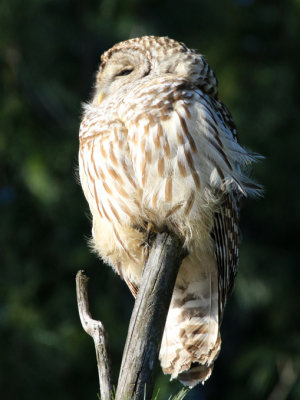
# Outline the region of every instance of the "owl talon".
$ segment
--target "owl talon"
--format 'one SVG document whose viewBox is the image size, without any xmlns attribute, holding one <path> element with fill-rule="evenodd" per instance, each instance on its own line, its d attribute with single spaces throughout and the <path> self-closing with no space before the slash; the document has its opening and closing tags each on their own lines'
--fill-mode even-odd
<svg viewBox="0 0 300 400">
<path fill-rule="evenodd" d="M 148 222 L 146 230 L 147 236 L 146 235 L 146 240 L 145 244 L 149 247 L 152 245 L 156 235 L 158 232 L 158 230 L 157 230 L 152 222 Z"/>
<path fill-rule="evenodd" d="M 155 226 L 152 222 L 148 222 L 146 227 L 145 230 L 146 236 L 145 240 L 142 244 L 143 248 L 143 253 L 142 260 L 144 266 L 147 261 L 149 256 L 149 253 L 157 233 L 158 233 L 158 231 L 155 227 Z"/>
</svg>

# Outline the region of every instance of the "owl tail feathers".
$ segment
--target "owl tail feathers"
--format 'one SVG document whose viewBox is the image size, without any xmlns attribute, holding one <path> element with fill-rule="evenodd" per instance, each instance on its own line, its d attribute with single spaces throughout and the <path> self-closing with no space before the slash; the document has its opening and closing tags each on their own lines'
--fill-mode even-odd
<svg viewBox="0 0 300 400">
<path fill-rule="evenodd" d="M 219 334 L 214 347 L 211 350 L 208 355 L 204 355 L 200 358 L 206 359 L 205 363 L 201 363 L 201 361 L 192 361 L 192 360 L 189 354 L 188 358 L 189 360 L 186 364 L 182 359 L 182 355 L 178 357 L 178 358 L 173 365 L 169 365 L 166 369 L 162 364 L 163 373 L 172 375 L 170 380 L 177 379 L 184 385 L 192 388 L 201 382 L 203 384 L 211 375 L 214 365 L 214 361 L 217 357 L 220 351 L 221 345 L 221 339 Z"/>
<path fill-rule="evenodd" d="M 178 379 L 185 385 L 192 387 L 200 382 L 204 383 L 210 376 L 213 368 L 213 364 L 220 350 L 221 344 L 219 321 L 218 283 L 217 270 L 213 265 L 209 269 L 206 264 L 203 268 L 195 263 L 196 268 L 194 268 L 193 260 L 189 256 L 184 262 L 179 273 L 173 294 L 166 322 L 160 350 L 160 359 L 163 372 L 171 375 L 171 379 Z"/>
<path fill-rule="evenodd" d="M 209 366 L 209 367 L 202 365 L 197 365 L 192 367 L 187 371 L 185 371 L 179 374 L 177 378 L 182 384 L 189 387 L 190 388 L 192 388 L 200 382 L 203 384 L 210 376 L 212 372 L 213 366 L 213 365 Z M 172 376 L 171 379 L 173 379 Z"/>
<path fill-rule="evenodd" d="M 204 384 L 206 380 L 210 377 L 214 366 L 214 361 L 217 357 L 220 351 L 221 343 L 220 335 L 215 345 L 210 354 L 208 363 L 204 364 L 198 363 L 199 362 L 192 363 L 189 369 L 178 374 L 177 379 L 184 385 L 192 388 L 200 382 Z M 173 379 L 172 375 L 170 379 Z"/>
</svg>

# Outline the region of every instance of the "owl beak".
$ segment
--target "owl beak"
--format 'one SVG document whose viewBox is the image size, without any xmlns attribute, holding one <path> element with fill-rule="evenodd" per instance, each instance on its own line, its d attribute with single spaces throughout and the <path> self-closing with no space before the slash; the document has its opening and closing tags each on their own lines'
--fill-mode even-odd
<svg viewBox="0 0 300 400">
<path fill-rule="evenodd" d="M 103 93 L 101 91 L 98 96 L 97 101 L 96 102 L 98 106 L 102 101 L 104 97 Z"/>
</svg>

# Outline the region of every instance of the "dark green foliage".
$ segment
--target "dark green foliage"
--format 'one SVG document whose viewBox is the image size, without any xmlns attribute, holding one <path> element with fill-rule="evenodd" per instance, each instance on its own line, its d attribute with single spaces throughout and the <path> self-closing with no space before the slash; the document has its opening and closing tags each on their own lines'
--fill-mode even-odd
<svg viewBox="0 0 300 400">
<path fill-rule="evenodd" d="M 280 1 L 230 0 L 226 1 L 132 0 L 75 1 L 59 0 L 2 0 L 0 6 L 0 205 L 1 209 L 0 350 L 0 398 L 57 400 L 76 399 L 96 399 L 98 388 L 97 373 L 93 343 L 82 329 L 78 317 L 75 293 L 75 273 L 83 267 L 91 278 L 90 291 L 93 315 L 103 321 L 108 330 L 116 377 L 118 370 L 133 301 L 124 284 L 88 250 L 86 240 L 90 233 L 87 205 L 76 181 L 76 169 L 81 102 L 89 98 L 94 76 L 101 53 L 117 41 L 144 34 L 168 35 L 198 49 L 205 55 L 216 73 L 220 84 L 220 96 L 231 110 L 238 127 L 241 143 L 266 156 L 266 160 L 255 168 L 254 176 L 266 187 L 264 200 L 245 202 L 242 214 L 243 241 L 237 286 L 227 308 L 222 328 L 223 348 L 211 379 L 188 394 L 187 399 L 246 399 L 295 400 L 300 398 L 299 370 L 300 365 L 299 292 L 300 273 L 297 261 L 299 229 L 299 182 L 300 114 L 299 110 L 300 64 L 300 0 Z M 157 382 L 162 400 L 179 391 L 180 384 L 170 383 L 159 372 Z"/>
</svg>

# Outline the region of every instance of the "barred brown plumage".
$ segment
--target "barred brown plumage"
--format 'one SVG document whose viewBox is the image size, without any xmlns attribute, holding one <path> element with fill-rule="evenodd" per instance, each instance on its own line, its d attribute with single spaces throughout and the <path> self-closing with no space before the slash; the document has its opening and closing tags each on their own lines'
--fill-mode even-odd
<svg viewBox="0 0 300 400">
<path fill-rule="evenodd" d="M 259 158 L 238 145 L 236 128 L 228 110 L 218 99 L 217 80 L 211 68 L 203 57 L 179 42 L 163 37 L 146 36 L 119 43 L 102 55 L 93 99 L 85 108 L 80 130 L 80 145 L 79 162 L 81 183 L 93 217 L 93 246 L 100 255 L 126 282 L 133 295 L 137 293 L 144 255 L 144 245 L 147 240 L 147 225 L 160 229 L 165 227 L 184 238 L 189 255 L 182 262 L 170 306 L 160 352 L 161 364 L 164 372 L 192 387 L 200 381 L 204 382 L 210 375 L 221 345 L 220 326 L 226 301 L 232 289 L 237 271 L 239 231 L 238 227 L 240 199 L 244 196 L 259 194 L 260 187 L 251 181 L 245 172 L 245 166 Z"/>
</svg>

